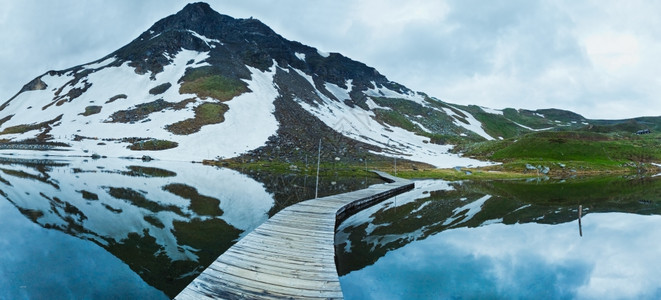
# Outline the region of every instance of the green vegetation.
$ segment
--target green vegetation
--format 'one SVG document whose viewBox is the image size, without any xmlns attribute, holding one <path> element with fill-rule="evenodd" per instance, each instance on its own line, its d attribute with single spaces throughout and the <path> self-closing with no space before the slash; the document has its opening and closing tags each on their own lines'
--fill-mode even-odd
<svg viewBox="0 0 661 300">
<path fill-rule="evenodd" d="M 199 265 L 209 265 L 213 260 L 201 261 L 198 262 L 190 260 L 172 260 L 163 249 L 163 248 L 150 233 L 150 231 L 146 230 L 142 232 L 132 232 L 128 234 L 126 238 L 118 242 L 111 239 L 108 240 L 108 245 L 104 247 L 111 253 L 126 263 L 134 272 L 142 277 L 146 282 L 167 294 L 169 298 L 174 298 L 192 279 L 190 275 L 182 278 L 182 274 L 198 274 L 193 271 L 198 270 Z M 161 222 L 152 217 L 146 215 L 145 220 L 148 222 Z"/>
<path fill-rule="evenodd" d="M 171 141 L 154 139 L 147 140 L 141 141 L 136 142 L 126 148 L 136 151 L 157 150 L 165 150 L 175 148 L 179 145 L 177 144 L 179 143 Z"/>
<path fill-rule="evenodd" d="M 624 201 L 639 204 L 638 201 L 642 199 L 657 199 L 661 189 L 661 180 L 646 178 L 631 179 L 620 176 L 594 176 L 590 177 L 564 181 L 549 181 L 544 184 L 540 184 L 536 182 L 516 181 L 497 181 L 484 186 L 484 191 L 523 202 L 533 202 L 538 205 L 545 205 L 552 206 L 565 199 L 571 199 L 574 203 L 595 204 L 606 206 L 606 203 L 611 201 L 614 194 L 621 200 L 616 204 L 621 205 Z"/>
<path fill-rule="evenodd" d="M 88 116 L 100 113 L 102 109 L 102 106 L 87 106 L 84 112 L 79 114 L 79 115 Z"/>
<path fill-rule="evenodd" d="M 200 257 L 199 264 L 205 266 L 210 264 L 221 254 L 231 247 L 239 237 L 242 231 L 232 226 L 221 219 L 214 218 L 204 220 L 198 219 L 193 219 L 188 222 L 176 221 L 173 222 L 173 232 L 179 245 L 187 245 L 195 249 L 200 249 L 195 253 Z M 211 234 L 214 238 L 209 238 Z"/>
<path fill-rule="evenodd" d="M 165 228 L 165 225 L 156 217 L 152 215 L 145 215 L 144 218 L 145 221 L 158 228 L 163 229 Z"/>
<path fill-rule="evenodd" d="M 658 168 L 649 163 L 661 161 L 661 135 L 657 134 L 640 135 L 605 134 L 583 131 L 546 131 L 530 133 L 511 139 L 477 142 L 465 142 L 456 147 L 466 155 L 482 160 L 500 162 L 501 164 L 479 168 L 437 169 L 428 165 L 407 161 L 398 161 L 396 175 L 404 178 L 434 178 L 450 180 L 486 180 L 540 177 L 551 176 L 555 177 L 588 176 L 607 174 L 658 173 Z M 247 172 L 259 172 L 266 171 L 278 174 L 295 174 L 316 176 L 316 167 L 312 164 L 306 165 L 299 161 L 288 162 L 278 161 L 262 161 L 233 159 L 224 161 L 204 162 Z M 322 160 L 320 171 L 321 176 L 355 176 L 374 177 L 368 170 L 374 169 L 396 174 L 393 159 L 371 157 L 367 166 L 361 161 L 341 161 L 331 162 Z"/>
<path fill-rule="evenodd" d="M 248 91 L 246 83 L 238 79 L 231 78 L 218 74 L 214 73 L 214 69 L 208 68 L 198 68 L 189 72 L 182 78 L 183 82 L 179 90 L 180 94 L 195 94 L 199 97 L 204 99 L 208 97 L 221 101 L 227 101 L 239 95 Z"/>
<path fill-rule="evenodd" d="M 145 119 L 152 113 L 168 109 L 179 110 L 183 109 L 190 103 L 195 102 L 195 99 L 188 99 L 175 103 L 168 102 L 161 99 L 159 99 L 148 103 L 138 104 L 133 109 L 117 111 L 110 116 L 110 121 L 105 121 L 111 123 L 128 123 L 140 121 Z"/>
<path fill-rule="evenodd" d="M 99 199 L 97 194 L 88 191 L 82 190 L 77 192 L 81 193 L 83 198 L 87 200 L 97 200 Z"/>
<path fill-rule="evenodd" d="M 229 109 L 228 105 L 221 103 L 203 103 L 195 108 L 195 114 L 194 118 L 188 119 L 166 126 L 166 130 L 178 135 L 188 135 L 199 131 L 202 126 L 206 125 L 222 123 L 224 120 L 224 115 Z"/>
<path fill-rule="evenodd" d="M 169 89 L 172 85 L 172 84 L 168 82 L 157 86 L 149 90 L 149 93 L 153 95 L 158 95 L 163 93 Z"/>
<path fill-rule="evenodd" d="M 59 121 L 60 121 L 63 115 L 60 115 L 52 120 L 45 121 L 40 123 L 32 124 L 24 124 L 12 126 L 5 128 L 0 134 L 0 135 L 11 134 L 19 134 L 34 130 L 50 128 L 50 125 Z"/>
<path fill-rule="evenodd" d="M 13 115 L 9 115 L 1 119 L 0 120 L 0 126 L 1 126 L 6 122 L 10 120 L 14 115 L 12 114 Z"/>
<path fill-rule="evenodd" d="M 17 125 L 5 128 L 1 133 L 0 131 L 0 135 L 9 134 L 19 134 L 27 132 L 33 130 L 39 129 L 41 128 L 40 124 L 20 124 L 22 125 Z"/>
<path fill-rule="evenodd" d="M 223 161 L 204 161 L 205 164 L 230 168 L 244 172 L 259 171 L 266 171 L 275 174 L 294 174 L 307 175 L 312 177 L 316 176 L 316 164 L 311 163 L 306 166 L 304 162 L 292 162 L 292 163 L 280 161 L 264 161 L 242 162 L 230 159 Z M 378 176 L 366 169 L 364 165 L 342 162 L 321 162 L 319 172 L 320 176 L 352 177 L 353 176 L 377 178 Z M 369 164 L 369 169 L 387 170 L 387 163 L 373 162 Z"/>
<path fill-rule="evenodd" d="M 111 103 L 119 99 L 127 99 L 127 95 L 123 94 L 119 94 L 114 96 L 110 98 L 109 99 L 109 100 L 105 102 L 106 104 Z"/>
<path fill-rule="evenodd" d="M 431 143 L 440 144 L 457 144 L 477 141 L 482 139 L 473 133 L 457 127 L 453 125 L 454 119 L 437 109 L 446 108 L 452 110 L 456 116 L 460 119 L 459 122 L 468 122 L 464 119 L 466 116 L 462 112 L 441 102 L 429 99 L 430 107 L 426 107 L 415 102 L 402 99 L 387 98 L 381 97 L 370 97 L 374 102 L 386 109 L 374 109 L 375 116 L 375 120 L 383 124 L 400 127 L 404 129 L 426 137 L 430 138 Z M 460 133 L 465 133 L 469 135 L 465 137 L 457 135 Z"/>
<path fill-rule="evenodd" d="M 551 116 L 546 116 L 542 117 L 534 112 L 530 111 L 522 110 L 516 110 L 511 108 L 503 109 L 503 116 L 509 120 L 526 126 L 535 129 L 542 129 L 557 126 L 553 123 Z M 512 125 L 516 126 L 515 124 Z"/>
<path fill-rule="evenodd" d="M 158 168 L 141 166 L 128 166 L 127 168 L 131 170 L 129 175 L 133 176 L 150 177 L 173 177 L 177 175 L 176 173 L 171 171 Z"/>
<path fill-rule="evenodd" d="M 130 203 L 138 207 L 143 208 L 155 213 L 163 211 L 170 211 L 182 216 L 185 216 L 179 207 L 172 205 L 163 205 L 157 202 L 149 200 L 141 193 L 132 189 L 128 188 L 124 188 L 106 187 L 108 194 L 114 198 L 119 199 L 126 200 Z"/>
<path fill-rule="evenodd" d="M 397 170 L 397 176 L 402 178 L 413 179 L 442 179 L 450 181 L 465 180 L 483 180 L 506 179 L 517 179 L 535 177 L 535 174 L 526 174 L 515 172 L 509 172 L 497 171 L 480 168 L 463 168 L 459 170 L 451 169 L 424 169 L 420 170 L 406 169 Z"/>
<path fill-rule="evenodd" d="M 481 124 L 486 133 L 494 137 L 499 137 L 508 138 L 518 136 L 530 131 L 515 124 L 510 120 L 503 116 L 484 112 L 479 106 L 470 105 L 462 108 L 473 115 Z"/>
<path fill-rule="evenodd" d="M 183 184 L 175 184 L 164 185 L 163 190 L 167 191 L 173 194 L 191 201 L 189 207 L 193 211 L 199 215 L 216 216 L 221 216 L 224 212 L 219 208 L 220 200 L 199 194 L 196 188 Z"/>
<path fill-rule="evenodd" d="M 651 135 L 643 136 L 625 136 L 613 134 L 605 134 L 581 131 L 565 131 L 561 132 L 536 132 L 501 141 L 491 141 L 462 146 L 466 155 L 485 160 L 503 161 L 504 165 L 492 168 L 505 171 L 515 171 L 524 172 L 528 169 L 533 172 L 538 172 L 529 166 L 545 166 L 556 172 L 567 173 L 631 172 L 639 170 L 646 167 L 642 163 L 661 161 L 661 141 L 658 136 Z"/>
<path fill-rule="evenodd" d="M 20 170 L 10 169 L 1 168 L 0 171 L 10 176 L 42 182 L 51 185 L 57 189 L 61 188 L 58 185 L 51 181 L 50 181 L 48 177 L 42 176 L 37 175 L 25 172 Z"/>
<path fill-rule="evenodd" d="M 389 125 L 399 127 L 412 132 L 418 132 L 423 131 L 418 126 L 414 124 L 404 115 L 398 111 L 392 110 L 378 109 L 374 110 L 376 116 L 376 120 L 380 121 Z"/>
</svg>

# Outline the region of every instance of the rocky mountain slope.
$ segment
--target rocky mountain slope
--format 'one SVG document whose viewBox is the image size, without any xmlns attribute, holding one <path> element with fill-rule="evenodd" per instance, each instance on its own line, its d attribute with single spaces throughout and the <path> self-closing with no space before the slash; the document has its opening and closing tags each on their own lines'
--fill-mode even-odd
<svg viewBox="0 0 661 300">
<path fill-rule="evenodd" d="M 256 19 L 237 19 L 217 13 L 204 3 L 188 4 L 182 11 L 159 21 L 126 46 L 94 62 L 59 71 L 49 71 L 24 86 L 19 93 L 0 105 L 0 149 L 65 150 L 64 155 L 91 155 L 121 157 L 141 157 L 145 155 L 158 159 L 194 161 L 240 157 L 261 160 L 300 161 L 317 150 L 318 142 L 322 140 L 325 158 L 358 160 L 371 156 L 396 157 L 443 167 L 462 165 L 480 166 L 486 163 L 449 153 L 453 144 L 466 140 L 475 141 L 505 138 L 532 131 L 593 126 L 592 122 L 570 112 L 555 110 L 528 111 L 509 109 L 500 111 L 474 106 L 460 106 L 444 102 L 391 81 L 374 69 L 337 53 L 328 53 L 284 38 Z"/>
</svg>

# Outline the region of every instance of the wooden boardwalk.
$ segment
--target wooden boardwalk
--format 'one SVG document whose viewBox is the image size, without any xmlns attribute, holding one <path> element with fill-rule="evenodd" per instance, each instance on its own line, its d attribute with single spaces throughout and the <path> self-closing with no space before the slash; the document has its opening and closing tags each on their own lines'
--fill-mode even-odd
<svg viewBox="0 0 661 300">
<path fill-rule="evenodd" d="M 335 263 L 334 242 L 336 224 L 357 211 L 413 188 L 413 182 L 392 176 L 386 173 L 374 171 L 380 176 L 390 183 L 374 185 L 362 190 L 305 201 L 286 208 L 282 210 L 246 236 L 225 252 L 178 295 L 175 299 L 339 299 L 343 298 Z"/>
</svg>

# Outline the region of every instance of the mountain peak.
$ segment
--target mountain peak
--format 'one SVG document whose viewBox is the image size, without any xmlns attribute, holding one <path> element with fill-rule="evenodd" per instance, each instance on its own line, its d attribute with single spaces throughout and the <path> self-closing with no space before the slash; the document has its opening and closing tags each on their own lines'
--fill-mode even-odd
<svg viewBox="0 0 661 300">
<path fill-rule="evenodd" d="M 223 18 L 234 20 L 231 17 L 222 15 L 212 9 L 209 4 L 202 2 L 197 2 L 188 4 L 180 11 L 175 14 L 174 18 L 180 21 L 184 21 L 188 24 L 197 24 Z"/>
<path fill-rule="evenodd" d="M 221 14 L 213 10 L 207 3 L 201 2 L 188 4 L 180 11 L 159 21 L 149 29 L 156 32 L 162 32 L 170 30 L 192 30 L 201 34 L 205 32 L 231 22 L 236 21 L 234 18 Z"/>
<path fill-rule="evenodd" d="M 200 15 L 209 14 L 216 14 L 216 12 L 212 9 L 208 3 L 202 2 L 196 2 L 194 3 L 190 3 L 185 6 L 179 13 L 182 14 L 188 14 L 192 15 L 196 14 Z"/>
</svg>

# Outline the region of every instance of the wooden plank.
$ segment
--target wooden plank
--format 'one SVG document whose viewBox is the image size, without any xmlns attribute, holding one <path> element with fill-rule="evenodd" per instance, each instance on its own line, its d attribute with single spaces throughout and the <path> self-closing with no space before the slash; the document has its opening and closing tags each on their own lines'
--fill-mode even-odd
<svg viewBox="0 0 661 300">
<path fill-rule="evenodd" d="M 295 277 L 318 278 L 323 278 L 328 280 L 337 278 L 337 274 L 332 274 L 329 272 L 329 268 L 294 265 L 289 263 L 283 263 L 273 260 L 269 260 L 254 258 L 250 256 L 234 256 L 234 254 L 227 254 L 223 263 L 257 271 L 273 274 L 289 274 Z"/>
<path fill-rule="evenodd" d="M 303 233 L 311 231 L 330 231 L 334 230 L 335 226 L 334 225 L 330 226 L 324 225 L 312 225 L 308 223 L 302 222 L 297 221 L 299 220 L 292 220 L 292 222 L 287 222 L 278 220 L 278 221 L 269 222 L 270 226 L 284 230 L 284 229 L 293 230 L 298 230 Z"/>
<path fill-rule="evenodd" d="M 234 252 L 238 255 L 250 256 L 267 260 L 273 260 L 294 265 L 298 264 L 303 265 L 312 266 L 325 267 L 330 263 L 325 263 L 328 256 L 328 253 L 303 253 L 310 256 L 305 257 L 303 255 L 298 255 L 287 252 L 284 252 L 280 249 L 273 250 L 263 247 L 256 247 L 252 245 L 247 245 L 244 247 L 238 247 L 235 249 L 232 248 L 227 250 Z M 334 260 L 332 264 L 334 265 Z"/>
<path fill-rule="evenodd" d="M 275 293 L 295 298 L 316 297 L 337 297 L 338 293 L 341 289 L 339 282 L 316 282 L 314 283 L 287 278 L 268 276 L 261 274 L 243 274 L 227 266 L 227 270 L 214 270 L 209 274 L 213 274 L 213 280 L 208 280 L 209 283 L 216 283 L 223 282 L 236 284 L 238 288 L 256 291 L 267 291 L 270 293 Z M 256 279 L 252 276 L 261 276 Z"/>
<path fill-rule="evenodd" d="M 302 234 L 280 230 L 278 227 L 272 226 L 263 226 L 255 229 L 255 236 L 260 235 L 260 236 L 271 237 L 274 239 L 292 241 L 302 241 L 308 243 L 317 243 L 334 242 L 334 235 L 327 231 L 326 232 L 320 231 L 307 231 L 306 234 Z"/>
<path fill-rule="evenodd" d="M 224 253 L 179 294 L 175 299 L 343 299 L 335 262 L 335 231 L 339 214 L 348 214 L 413 187 L 411 183 L 388 174 L 378 172 L 379 176 L 392 183 L 388 184 L 374 185 L 362 190 L 305 201 L 286 208 L 247 235 Z"/>
<path fill-rule="evenodd" d="M 270 223 L 279 224 L 285 224 L 295 226 L 309 226 L 312 228 L 317 227 L 322 228 L 319 230 L 325 230 L 328 228 L 335 228 L 335 217 L 332 218 L 332 220 L 327 218 L 321 218 L 314 220 L 310 220 L 306 218 L 302 218 L 298 215 L 293 215 L 293 214 L 288 216 L 291 218 L 287 219 L 286 217 L 279 217 L 275 219 L 269 220 L 269 225 Z"/>
<path fill-rule="evenodd" d="M 335 241 L 331 238 L 325 237 L 321 238 L 312 236 L 306 237 L 296 237 L 291 235 L 279 234 L 274 234 L 267 232 L 263 229 L 259 229 L 261 230 L 249 237 L 244 238 L 247 242 L 252 241 L 255 243 L 261 243 L 271 245 L 276 245 L 290 248 L 294 246 L 298 247 L 302 246 L 310 249 L 327 250 L 323 245 L 332 245 Z"/>
<path fill-rule="evenodd" d="M 281 293 L 278 291 L 268 291 L 263 289 L 240 285 L 236 283 L 228 281 L 201 282 L 197 281 L 188 286 L 192 292 L 184 294 L 187 296 L 181 298 L 177 295 L 176 299 L 195 299 L 206 298 L 197 296 L 210 294 L 214 296 L 207 296 L 206 299 L 301 299 L 304 297 Z M 342 293 L 329 293 L 325 295 L 309 295 L 303 299 L 342 299 Z"/>
<path fill-rule="evenodd" d="M 328 265 L 325 267 L 314 267 L 298 265 L 294 265 L 289 263 L 283 263 L 272 260 L 266 260 L 249 257 L 242 257 L 240 258 L 229 255 L 226 260 L 223 260 L 223 263 L 233 265 L 239 267 L 272 274 L 276 275 L 281 274 L 287 274 L 287 276 L 293 276 L 296 278 L 319 278 L 327 280 L 333 279 L 337 277 L 337 274 L 333 274 L 332 265 Z"/>
<path fill-rule="evenodd" d="M 276 275 L 264 273 L 237 267 L 232 265 L 225 264 L 221 266 L 219 265 L 212 266 L 212 270 L 223 273 L 222 277 L 227 280 L 231 277 L 236 277 L 236 280 L 240 280 L 244 281 L 244 284 L 255 287 L 272 286 L 282 287 L 281 291 L 292 290 L 307 290 L 315 292 L 322 291 L 333 291 L 337 288 L 339 288 L 339 281 L 337 277 L 330 280 L 318 280 L 307 278 L 294 278 L 287 276 L 282 276 L 285 274 L 276 274 Z"/>
</svg>

